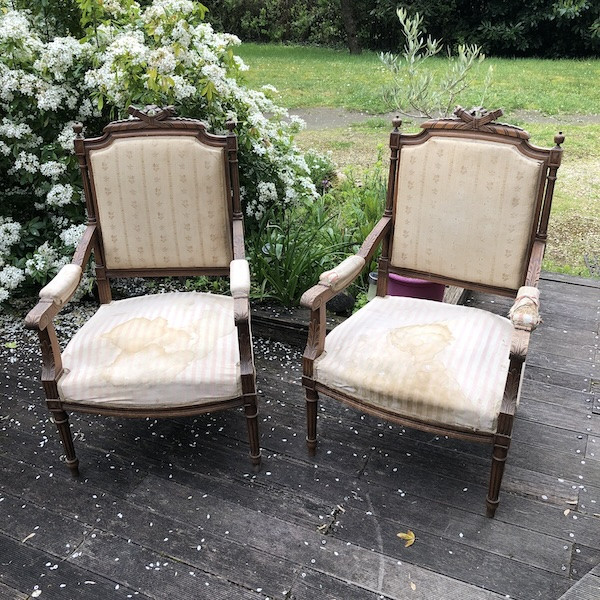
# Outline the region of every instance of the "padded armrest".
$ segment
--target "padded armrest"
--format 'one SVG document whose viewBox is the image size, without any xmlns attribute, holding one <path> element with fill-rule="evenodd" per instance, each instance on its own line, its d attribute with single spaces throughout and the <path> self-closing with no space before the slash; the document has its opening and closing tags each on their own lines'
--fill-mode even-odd
<svg viewBox="0 0 600 600">
<path fill-rule="evenodd" d="M 246 259 L 236 259 L 230 262 L 230 288 L 232 297 L 237 298 L 248 297 L 250 290 L 250 274 L 249 265 Z"/>
<path fill-rule="evenodd" d="M 40 300 L 50 300 L 56 305 L 60 307 L 67 303 L 77 288 L 82 276 L 82 268 L 78 265 L 70 263 L 64 266 L 57 274 L 39 293 Z"/>
<path fill-rule="evenodd" d="M 516 329 L 530 331 L 534 330 L 541 321 L 539 313 L 539 292 L 538 288 L 531 286 L 523 286 L 518 290 L 516 299 L 509 312 L 509 317 Z"/>
<path fill-rule="evenodd" d="M 328 287 L 334 291 L 340 291 L 349 285 L 359 274 L 365 265 L 365 259 L 358 255 L 354 255 L 347 258 L 334 268 L 321 274 L 319 280 L 320 284 Z"/>
</svg>

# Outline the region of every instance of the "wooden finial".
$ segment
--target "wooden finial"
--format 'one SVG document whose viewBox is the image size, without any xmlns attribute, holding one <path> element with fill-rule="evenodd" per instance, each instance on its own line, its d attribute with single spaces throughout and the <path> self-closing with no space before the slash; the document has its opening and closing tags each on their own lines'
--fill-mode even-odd
<svg viewBox="0 0 600 600">
<path fill-rule="evenodd" d="M 396 116 L 396 117 L 392 119 L 392 124 L 394 128 L 394 131 L 397 131 L 401 128 L 402 124 L 402 120 L 398 117 L 400 116 Z"/>
<path fill-rule="evenodd" d="M 82 135 L 83 129 L 83 125 L 81 122 L 77 122 L 73 124 L 72 128 L 77 138 L 81 138 L 84 136 Z"/>
<path fill-rule="evenodd" d="M 233 120 L 228 120 L 226 123 L 226 127 L 230 133 L 233 133 L 237 124 L 237 122 Z"/>
<path fill-rule="evenodd" d="M 558 148 L 564 142 L 565 138 L 565 137 L 562 132 L 559 132 L 558 134 L 554 136 L 554 141 Z"/>
</svg>

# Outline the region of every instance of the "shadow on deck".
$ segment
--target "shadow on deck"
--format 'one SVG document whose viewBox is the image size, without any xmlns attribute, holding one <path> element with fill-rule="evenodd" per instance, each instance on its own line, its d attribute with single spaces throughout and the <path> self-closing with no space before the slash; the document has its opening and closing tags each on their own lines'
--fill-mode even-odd
<svg viewBox="0 0 600 600">
<path fill-rule="evenodd" d="M 255 476 L 249 467 L 244 416 L 235 410 L 189 419 L 156 421 L 115 419 L 73 414 L 72 419 L 82 478 L 74 481 L 59 460 L 61 445 L 46 411 L 38 379 L 39 357 L 31 352 L 36 340 L 24 331 L 2 333 L 4 382 L 0 390 L 0 598 L 108 598 L 305 599 L 374 600 L 380 598 L 491 600 L 505 598 L 590 600 L 600 598 L 600 464 L 600 358 L 598 346 L 600 295 L 599 282 L 549 275 L 541 282 L 543 325 L 534 334 L 498 511 L 494 521 L 484 517 L 490 448 L 384 424 L 324 398 L 320 406 L 318 455 L 310 461 L 304 445 L 304 401 L 300 381 L 300 351 L 283 343 L 256 339 L 257 369 L 261 394 L 263 467 Z M 506 300 L 474 293 L 469 304 L 505 314 L 510 304 Z M 411 529 L 417 537 L 408 549 L 396 534 Z"/>
</svg>

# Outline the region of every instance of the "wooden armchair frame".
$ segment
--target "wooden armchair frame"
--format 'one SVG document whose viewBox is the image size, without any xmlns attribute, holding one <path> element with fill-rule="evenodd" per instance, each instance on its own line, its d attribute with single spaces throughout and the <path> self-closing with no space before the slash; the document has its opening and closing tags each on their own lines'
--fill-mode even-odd
<svg viewBox="0 0 600 600">
<path fill-rule="evenodd" d="M 555 136 L 555 147 L 551 149 L 538 148 L 528 142 L 529 134 L 520 128 L 493 122 L 503 111 L 485 112 L 479 116 L 458 107 L 453 118 L 428 121 L 422 124 L 423 131 L 417 134 L 407 135 L 400 132 L 401 121 L 395 118 L 390 139 L 391 151 L 386 205 L 382 218 L 366 239 L 357 254 L 368 265 L 378 246 L 383 244 L 378 264 L 377 296 L 386 296 L 389 273 L 425 278 L 440 283 L 514 297 L 521 285 L 537 287 L 547 235 L 548 223 L 557 170 L 561 163 L 563 134 Z M 524 155 L 541 161 L 543 174 L 538 185 L 533 225 L 529 239 L 523 278 L 518 288 L 507 288 L 454 278 L 436 273 L 420 271 L 391 264 L 394 227 L 403 216 L 395 214 L 399 163 L 402 147 L 421 145 L 436 136 L 440 138 L 455 138 L 492 141 L 511 145 Z M 314 375 L 314 361 L 324 352 L 326 333 L 326 302 L 341 290 L 322 281 L 302 295 L 301 304 L 310 309 L 309 335 L 303 358 L 303 375 L 302 382 L 306 392 L 307 414 L 307 447 L 312 456 L 316 451 L 317 404 L 320 392 L 369 414 L 403 425 L 434 433 L 493 445 L 492 464 L 486 505 L 488 517 L 493 517 L 499 502 L 498 498 L 518 400 L 522 372 L 526 358 L 531 332 L 530 328 L 514 327 L 510 352 L 510 363 L 496 431 L 492 433 L 472 431 L 457 427 L 440 425 L 397 414 L 383 407 L 368 403 L 318 381 Z M 348 285 L 361 273 L 360 262 L 352 277 L 345 279 L 343 287 Z"/>
<path fill-rule="evenodd" d="M 142 111 L 130 106 L 129 112 L 135 119 L 112 122 L 105 127 L 103 135 L 97 138 L 84 139 L 82 124 L 75 124 L 75 150 L 81 170 L 87 210 L 87 227 L 70 263 L 84 270 L 93 251 L 100 304 L 109 304 L 112 300 L 110 279 L 116 277 L 137 277 L 217 275 L 230 276 L 230 266 L 208 267 L 129 268 L 123 269 L 107 268 L 96 191 L 89 162 L 90 152 L 110 146 L 116 140 L 127 138 L 171 136 L 194 137 L 207 146 L 223 149 L 231 244 L 231 258 L 238 261 L 245 259 L 243 220 L 239 189 L 237 137 L 234 132 L 235 123 L 227 122 L 228 134 L 224 136 L 209 134 L 201 121 L 175 117 L 171 106 L 163 109 L 151 105 Z M 81 277 L 76 280 L 60 299 L 43 297 L 25 318 L 26 327 L 38 331 L 42 353 L 42 381 L 48 407 L 57 426 L 66 454 L 66 463 L 74 476 L 79 474 L 67 410 L 121 417 L 156 417 L 161 418 L 196 415 L 239 406 L 244 406 L 247 423 L 252 464 L 258 469 L 261 459 L 257 420 L 258 411 L 251 334 L 248 289 L 233 294 L 234 317 L 239 348 L 242 393 L 239 397 L 195 405 L 128 408 L 105 406 L 60 400 L 58 382 L 63 372 L 61 351 L 52 320 L 74 294 Z"/>
</svg>

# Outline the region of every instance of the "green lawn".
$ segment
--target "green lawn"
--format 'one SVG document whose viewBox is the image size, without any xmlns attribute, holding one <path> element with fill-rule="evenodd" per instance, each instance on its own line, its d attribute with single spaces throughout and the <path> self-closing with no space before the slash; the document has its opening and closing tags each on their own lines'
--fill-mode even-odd
<svg viewBox="0 0 600 600">
<path fill-rule="evenodd" d="M 270 83 L 278 89 L 280 103 L 289 108 L 327 107 L 340 107 L 377 114 L 390 111 L 381 100 L 381 89 L 391 81 L 391 76 L 382 66 L 376 53 L 368 52 L 353 57 L 345 51 L 311 47 L 253 44 L 242 44 L 236 51 L 251 68 L 244 76 L 249 87 L 256 88 Z M 472 91 L 462 99 L 465 105 L 479 105 L 487 66 L 494 66 L 492 85 L 485 100 L 485 106 L 501 107 L 507 111 L 517 109 L 536 110 L 549 115 L 571 113 L 587 114 L 600 113 L 600 60 L 565 60 L 503 59 L 491 58 L 486 60 L 479 72 Z M 440 71 L 446 61 L 437 58 L 432 60 L 433 69 Z"/>
<path fill-rule="evenodd" d="M 476 83 L 474 91 L 458 99 L 463 106 L 481 105 L 481 92 L 476 90 L 483 81 L 488 63 L 494 66 L 493 80 L 484 102 L 487 108 L 503 107 L 506 120 L 530 131 L 532 144 L 550 146 L 559 126 L 566 136 L 564 160 L 559 173 L 550 225 L 548 246 L 544 265 L 547 269 L 589 276 L 583 257 L 585 253 L 600 256 L 600 120 L 592 115 L 600 113 L 600 60 L 575 60 L 487 59 Z M 351 56 L 343 51 L 309 47 L 244 44 L 237 51 L 251 68 L 245 75 L 246 84 L 255 89 L 268 83 L 278 88 L 278 102 L 288 108 L 334 107 L 379 114 L 393 110 L 382 102 L 381 90 L 391 76 L 380 65 L 377 55 L 373 53 Z M 330 152 L 341 168 L 363 169 L 375 163 L 379 151 L 385 154 L 390 124 L 379 116 L 364 123 L 342 128 L 302 132 L 297 139 L 301 146 Z M 554 116 L 557 124 L 540 121 L 540 114 Z M 444 60 L 436 59 L 432 68 L 441 70 Z M 408 121 L 406 131 L 416 131 L 418 126 Z"/>
</svg>

